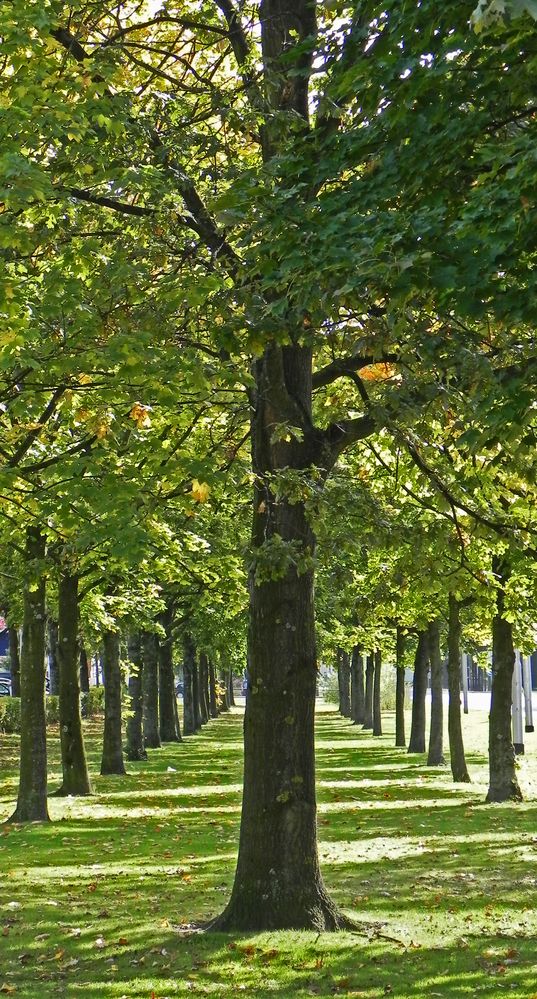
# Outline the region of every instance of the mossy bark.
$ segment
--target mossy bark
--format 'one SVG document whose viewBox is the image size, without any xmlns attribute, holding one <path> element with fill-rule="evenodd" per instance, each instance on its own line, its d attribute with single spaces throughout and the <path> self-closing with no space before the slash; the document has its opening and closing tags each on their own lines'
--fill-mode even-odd
<svg viewBox="0 0 537 999">
<path fill-rule="evenodd" d="M 512 735 L 511 713 L 512 701 L 512 681 L 515 659 L 512 624 L 505 617 L 505 602 L 504 587 L 509 575 L 509 569 L 505 562 L 496 561 L 495 568 L 500 584 L 497 594 L 496 613 L 493 620 L 493 658 L 491 704 L 489 719 L 489 754 L 490 782 L 486 802 L 521 801 L 522 797 L 516 774 L 516 758 Z"/>
<path fill-rule="evenodd" d="M 208 660 L 206 654 L 202 652 L 199 657 L 198 679 L 199 693 L 199 699 L 200 721 L 202 725 L 208 723 L 209 717 L 208 678 L 209 680 Z"/>
<path fill-rule="evenodd" d="M 79 615 L 79 583 L 78 576 L 69 572 L 61 572 L 58 589 L 58 642 L 57 651 L 59 670 L 59 709 L 62 768 L 62 783 L 56 794 L 61 795 L 84 796 L 92 793 L 84 743 L 80 707 L 80 683 L 78 633 Z"/>
<path fill-rule="evenodd" d="M 146 748 L 161 748 L 161 742 L 159 728 L 159 644 L 157 635 L 152 632 L 143 632 L 142 639 L 142 655 L 143 661 L 142 682 L 143 704 L 143 723 L 144 743 Z"/>
<path fill-rule="evenodd" d="M 366 659 L 365 682 L 364 715 L 363 729 L 367 730 L 373 728 L 373 692 L 374 670 L 374 659 L 373 655 L 368 655 Z"/>
<path fill-rule="evenodd" d="M 449 593 L 448 622 L 448 681 L 449 693 L 448 716 L 448 731 L 450 755 L 450 765 L 454 782 L 469 783 L 470 779 L 466 764 L 462 730 L 461 711 L 461 687 L 460 668 L 461 658 L 460 639 L 461 631 L 459 602 L 453 593 Z"/>
<path fill-rule="evenodd" d="M 45 539 L 39 528 L 27 528 L 25 550 L 28 575 L 23 594 L 23 624 L 21 665 L 21 716 L 20 771 L 17 805 L 9 822 L 49 821 L 47 802 L 47 764 L 45 686 L 45 579 L 42 564 L 45 553 Z"/>
<path fill-rule="evenodd" d="M 426 753 L 426 712 L 425 708 L 427 687 L 429 654 L 427 631 L 420 631 L 418 638 L 414 662 L 413 692 L 411 730 L 408 749 L 408 753 Z"/>
<path fill-rule="evenodd" d="M 344 649 L 338 649 L 337 665 L 339 700 L 339 711 L 343 717 L 350 717 L 351 712 L 350 695 L 350 656 Z"/>
<path fill-rule="evenodd" d="M 351 659 L 351 712 L 350 716 L 353 723 L 363 725 L 365 717 L 365 698 L 364 675 L 364 666 L 363 657 L 358 646 L 353 647 Z"/>
<path fill-rule="evenodd" d="M 428 640 L 431 670 L 431 704 L 430 729 L 427 766 L 441 766 L 446 765 L 443 750 L 443 697 L 442 674 L 442 663 L 440 645 L 440 631 L 439 620 L 430 623 L 428 630 Z"/>
<path fill-rule="evenodd" d="M 193 674 L 195 666 L 196 651 L 193 639 L 190 634 L 185 634 L 183 642 L 183 730 L 185 735 L 193 735 L 196 731 L 194 703 L 194 695 Z"/>
<path fill-rule="evenodd" d="M 159 642 L 159 731 L 162 742 L 182 742 L 176 701 L 175 680 L 173 661 L 173 609 L 169 606 L 161 616 L 160 620 L 166 636 Z"/>
<path fill-rule="evenodd" d="M 230 707 L 236 706 L 235 701 L 233 681 L 233 671 L 234 670 L 230 669 L 227 674 L 228 694 L 228 702 Z"/>
<path fill-rule="evenodd" d="M 396 634 L 396 684 L 395 707 L 395 747 L 406 748 L 405 723 L 405 668 L 404 664 L 405 644 L 405 634 L 402 628 L 398 626 Z"/>
<path fill-rule="evenodd" d="M 119 636 L 117 632 L 105 631 L 103 635 L 103 651 L 102 662 L 105 690 L 105 711 L 102 758 L 101 763 L 101 775 L 125 775 L 125 770 L 122 743 L 122 714 L 121 693 L 122 683 L 120 667 L 120 647 Z"/>
<path fill-rule="evenodd" d="M 216 673 L 214 661 L 211 657 L 208 664 L 209 674 L 209 706 L 210 718 L 217 718 L 219 713 L 218 707 L 216 687 Z"/>
<path fill-rule="evenodd" d="M 143 711 L 142 678 L 143 663 L 142 654 L 142 643 L 140 631 L 129 633 L 127 645 L 128 657 L 130 664 L 128 686 L 128 693 L 130 701 L 130 714 L 127 720 L 126 729 L 126 756 L 129 761 L 147 760 L 147 754 L 145 747 L 143 729 Z"/>
<path fill-rule="evenodd" d="M 89 664 L 87 652 L 83 644 L 80 649 L 80 660 L 79 664 L 80 678 L 80 688 L 83 693 L 88 693 L 90 688 L 89 679 Z"/>
<path fill-rule="evenodd" d="M 374 656 L 373 700 L 373 735 L 378 736 L 382 735 L 381 691 L 381 678 L 382 658 L 381 649 L 376 649 Z"/>
</svg>

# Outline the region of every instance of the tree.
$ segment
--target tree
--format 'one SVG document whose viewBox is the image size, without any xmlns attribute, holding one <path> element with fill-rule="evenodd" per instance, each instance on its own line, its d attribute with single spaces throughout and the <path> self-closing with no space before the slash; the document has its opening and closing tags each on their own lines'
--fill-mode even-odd
<svg viewBox="0 0 537 999">
<path fill-rule="evenodd" d="M 59 681 L 59 712 L 62 765 L 63 776 L 61 786 L 56 793 L 60 795 L 70 795 L 75 796 L 91 794 L 91 786 L 86 757 L 82 730 L 80 698 L 79 645 L 78 639 L 79 621 L 79 576 L 70 567 L 65 566 L 61 572 L 58 588 L 58 649 Z"/>
</svg>

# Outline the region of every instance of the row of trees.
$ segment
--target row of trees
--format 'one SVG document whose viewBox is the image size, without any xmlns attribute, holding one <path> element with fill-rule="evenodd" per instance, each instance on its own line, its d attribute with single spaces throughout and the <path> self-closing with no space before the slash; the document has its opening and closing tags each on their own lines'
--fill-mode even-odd
<svg viewBox="0 0 537 999">
<path fill-rule="evenodd" d="M 514 632 L 534 617 L 535 399 L 534 67 L 537 37 L 528 4 L 480 5 L 471 28 L 472 4 L 458 0 L 441 10 L 433 2 L 344 3 L 208 0 L 140 4 L 19 0 L 0 6 L 2 46 L 0 245 L 2 320 L 0 486 L 5 597 L 26 631 L 20 684 L 26 725 L 43 731 L 35 712 L 43 687 L 42 625 L 45 579 L 58 606 L 78 589 L 85 626 L 111 636 L 141 628 L 151 634 L 169 595 L 210 659 L 244 660 L 244 605 L 249 602 L 248 668 L 251 688 L 245 718 L 245 780 L 238 866 L 230 903 L 216 925 L 222 928 L 301 926 L 335 928 L 347 924 L 324 887 L 317 858 L 313 726 L 318 649 L 381 648 L 398 629 L 424 631 L 460 607 L 476 632 L 493 619 L 494 670 L 490 752 L 492 798 L 518 798 L 509 721 Z M 246 535 L 253 488 L 253 529 Z M 23 749 L 21 774 L 31 765 Z"/>
</svg>

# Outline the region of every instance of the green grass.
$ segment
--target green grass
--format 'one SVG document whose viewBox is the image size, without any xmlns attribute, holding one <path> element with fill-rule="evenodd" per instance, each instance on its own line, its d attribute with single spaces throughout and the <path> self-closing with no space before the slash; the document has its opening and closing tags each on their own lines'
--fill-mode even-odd
<svg viewBox="0 0 537 999">
<path fill-rule="evenodd" d="M 233 877 L 240 812 L 241 716 L 239 711 L 210 723 L 199 736 L 151 753 L 147 764 L 130 764 L 128 778 L 94 778 L 96 795 L 87 800 L 50 799 L 51 824 L 0 828 L 0 995 L 14 988 L 19 999 L 110 997 L 201 997 L 279 999 L 319 996 L 415 999 L 516 996 L 537 998 L 537 767 L 530 755 L 522 760 L 520 778 L 528 799 L 520 806 L 484 806 L 486 786 L 486 719 L 482 713 L 465 720 L 473 785 L 453 786 L 447 770 L 426 768 L 423 759 L 393 748 L 393 718 L 385 718 L 387 735 L 378 740 L 362 733 L 331 711 L 322 710 L 317 722 L 320 850 L 326 880 L 336 900 L 364 926 L 354 934 L 269 933 L 238 936 L 191 933 L 188 926 L 218 913 L 227 899 Z M 17 786 L 15 737 L 0 737 L 0 820 L 10 815 Z M 87 728 L 92 773 L 99 772 L 99 728 L 94 723 Z M 51 789 L 59 782 L 58 733 L 50 733 Z M 535 753 L 535 736 L 530 736 L 529 753 Z"/>
</svg>

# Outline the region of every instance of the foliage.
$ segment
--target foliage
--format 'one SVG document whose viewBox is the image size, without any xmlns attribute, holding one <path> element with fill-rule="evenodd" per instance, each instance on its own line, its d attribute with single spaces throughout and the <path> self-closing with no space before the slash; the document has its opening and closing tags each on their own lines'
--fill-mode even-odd
<svg viewBox="0 0 537 999">
<path fill-rule="evenodd" d="M 9 734 L 15 733 L 19 734 L 21 730 L 21 701 L 19 697 L 10 697 L 0 697 L 0 733 Z M 57 725 L 59 722 L 59 700 L 58 696 L 52 695 L 46 695 L 46 717 L 48 725 Z"/>
</svg>

